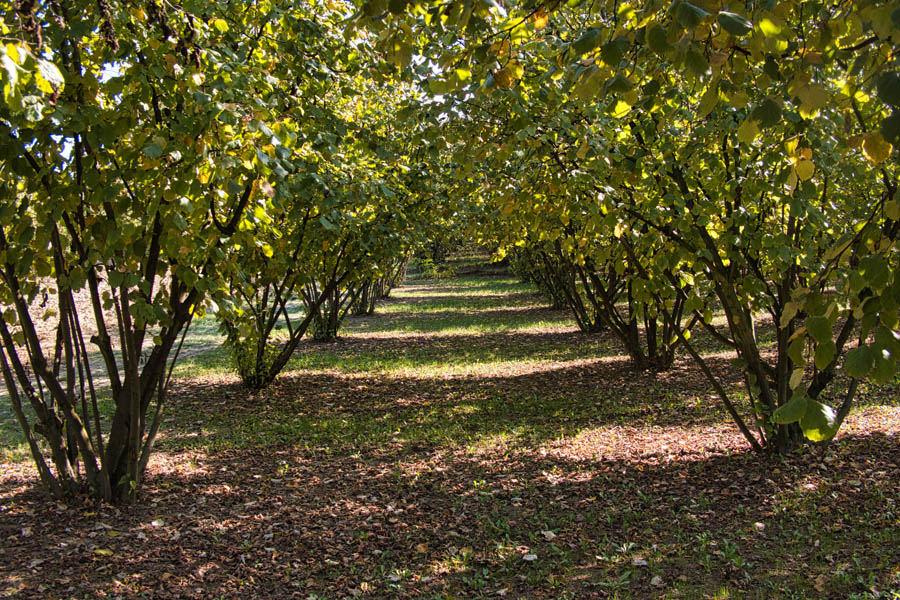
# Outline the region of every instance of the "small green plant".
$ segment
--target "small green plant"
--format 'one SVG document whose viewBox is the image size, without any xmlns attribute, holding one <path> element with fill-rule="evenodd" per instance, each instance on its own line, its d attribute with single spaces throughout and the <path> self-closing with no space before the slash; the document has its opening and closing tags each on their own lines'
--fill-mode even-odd
<svg viewBox="0 0 900 600">
<path fill-rule="evenodd" d="M 278 355 L 278 347 L 268 341 L 261 346 L 258 336 L 254 335 L 253 331 L 241 332 L 238 327 L 226 325 L 228 332 L 224 344 L 229 353 L 232 366 L 247 387 L 256 390 L 266 387 L 271 379 L 270 373 L 272 364 Z"/>
<path fill-rule="evenodd" d="M 456 270 L 453 266 L 445 264 L 441 265 L 436 264 L 432 258 L 427 257 L 414 260 L 414 265 L 420 273 L 420 277 L 424 279 L 447 279 L 456 276 Z"/>
</svg>

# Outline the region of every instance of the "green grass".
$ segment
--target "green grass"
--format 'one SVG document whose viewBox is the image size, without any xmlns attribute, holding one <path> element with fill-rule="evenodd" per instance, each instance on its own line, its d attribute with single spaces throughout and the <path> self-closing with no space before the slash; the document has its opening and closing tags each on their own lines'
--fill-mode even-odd
<svg viewBox="0 0 900 600">
<path fill-rule="evenodd" d="M 397 454 L 394 476 L 399 484 L 415 489 L 428 476 L 398 458 L 423 448 L 468 455 L 516 457 L 530 464 L 536 448 L 580 446 L 595 462 L 544 461 L 540 469 L 570 484 L 605 464 L 603 440 L 619 427 L 636 427 L 644 433 L 682 427 L 688 437 L 692 427 L 730 428 L 730 420 L 691 367 L 657 375 L 635 373 L 609 336 L 580 334 L 566 312 L 547 311 L 533 289 L 508 278 L 467 277 L 436 281 L 413 281 L 393 292 L 374 317 L 348 318 L 340 341 L 328 344 L 304 343 L 279 382 L 269 391 L 249 398 L 235 386 L 226 388 L 229 416 L 202 400 L 177 410 L 163 448 L 241 449 L 296 446 L 327 461 L 350 455 L 366 462 L 385 452 Z M 820 597 L 822 588 L 841 597 L 878 598 L 872 589 L 897 580 L 896 552 L 879 557 L 867 549 L 900 545 L 900 527 L 894 500 L 875 497 L 839 508 L 840 478 L 827 478 L 812 495 L 799 483 L 810 466 L 782 466 L 767 507 L 754 498 L 735 501 L 725 478 L 751 477 L 763 482 L 771 467 L 740 451 L 715 460 L 689 461 L 672 468 L 614 460 L 608 486 L 547 490 L 537 480 L 504 495 L 498 471 L 485 464 L 468 473 L 468 486 L 453 488 L 457 507 L 479 526 L 472 543 L 454 545 L 432 561 L 417 566 L 405 555 L 380 554 L 374 571 L 383 597 L 418 589 L 415 581 L 433 578 L 447 582 L 432 598 L 491 598 L 501 588 L 539 590 L 540 597 L 577 598 L 597 592 L 601 597 L 731 598 Z M 222 354 L 216 352 L 191 358 L 190 371 L 215 378 L 221 375 Z M 590 503 L 577 511 L 541 501 L 546 493 Z M 884 390 L 862 390 L 867 403 L 884 404 Z M 673 498 L 664 491 L 672 481 L 690 483 Z M 533 563 L 523 563 L 521 547 L 532 548 L 540 557 Z M 189 420 L 203 423 L 200 435 L 184 436 Z M 509 494 L 524 496 L 526 511 L 509 504 Z M 541 537 L 549 530 L 567 541 L 553 544 Z M 876 514 L 871 509 L 888 500 L 893 509 Z M 719 350 L 709 340 L 699 339 L 704 350 Z M 740 398 L 739 380 L 735 377 L 730 388 Z M 719 369 L 728 364 L 725 358 L 711 360 Z M 655 587 L 648 582 L 657 574 L 663 583 Z M 765 523 L 764 535 L 753 523 Z"/>
<path fill-rule="evenodd" d="M 897 387 L 861 386 L 862 410 L 850 434 L 835 443 L 826 462 L 812 451 L 768 460 L 749 454 L 699 372 L 685 359 L 665 373 L 636 373 L 610 335 L 579 333 L 566 312 L 546 310 L 533 289 L 510 278 L 493 276 L 410 282 L 395 290 L 374 316 L 348 318 L 339 341 L 326 344 L 304 342 L 283 375 L 266 391 L 250 394 L 230 372 L 213 323 L 200 321 L 189 335 L 190 350 L 178 366 L 158 450 L 161 460 L 182 462 L 150 486 L 151 506 L 174 522 L 186 503 L 234 498 L 226 512 L 191 513 L 182 550 L 190 555 L 191 545 L 224 558 L 227 573 L 246 563 L 273 564 L 267 546 L 288 557 L 324 538 L 336 553 L 297 568 L 305 597 L 346 597 L 350 585 L 368 597 L 480 598 L 513 597 L 560 598 L 895 598 L 900 585 L 900 509 L 898 499 Z M 740 399 L 740 380 L 723 357 L 709 359 Z M 295 522 L 288 538 L 267 537 L 269 524 Z M 9 457 L 16 457 L 15 438 L 0 438 Z M 262 518 L 243 518 L 239 512 L 250 505 Z M 275 567 L 265 566 L 255 576 L 264 580 Z M 703 349 L 720 350 L 702 338 Z M 190 475 L 202 465 L 206 475 Z"/>
</svg>

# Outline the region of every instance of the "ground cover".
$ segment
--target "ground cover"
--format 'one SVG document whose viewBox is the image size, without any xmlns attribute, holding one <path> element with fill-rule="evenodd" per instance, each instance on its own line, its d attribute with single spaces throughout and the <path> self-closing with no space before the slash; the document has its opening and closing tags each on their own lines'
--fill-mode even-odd
<svg viewBox="0 0 900 600">
<path fill-rule="evenodd" d="M 609 335 L 578 333 L 566 312 L 548 310 L 530 287 L 493 273 L 434 281 L 412 281 L 395 291 L 374 316 L 349 319 L 342 340 L 329 344 L 304 343 L 282 378 L 264 392 L 249 394 L 227 370 L 227 355 L 217 348 L 187 356 L 178 369 L 163 434 L 138 506 L 117 508 L 87 500 L 69 507 L 47 502 L 36 487 L 34 470 L 15 451 L 6 451 L 0 478 L 0 533 L 7 541 L 0 549 L 0 597 L 33 598 L 698 598 L 894 598 L 900 589 L 900 410 L 897 385 L 862 390 L 862 401 L 831 448 L 762 461 L 751 453 L 693 365 L 683 357 L 666 373 L 635 373 Z M 739 374 L 731 370 L 727 354 L 708 344 L 710 363 L 737 388 Z M 7 448 L 16 445 L 11 433 L 1 441 Z"/>
</svg>

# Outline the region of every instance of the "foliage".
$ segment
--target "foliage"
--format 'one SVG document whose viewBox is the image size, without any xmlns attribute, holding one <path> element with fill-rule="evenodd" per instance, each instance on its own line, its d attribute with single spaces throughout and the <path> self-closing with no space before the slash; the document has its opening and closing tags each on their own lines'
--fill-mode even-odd
<svg viewBox="0 0 900 600">
<path fill-rule="evenodd" d="M 802 2 L 760 3 L 740 8 L 719 2 L 626 4 L 531 2 L 508 6 L 478 2 L 450 6 L 431 1 L 407 2 L 376 23 L 377 2 L 364 2 L 358 25 L 394 31 L 394 57 L 415 51 L 432 57 L 440 73 L 394 63 L 413 81 L 427 78 L 429 89 L 443 98 L 444 115 L 460 115 L 445 135 L 460 173 L 475 185 L 482 201 L 494 210 L 494 236 L 511 246 L 534 237 L 571 248 L 576 264 L 604 264 L 624 252 L 628 284 L 657 305 L 658 319 L 680 333 L 677 301 L 696 324 L 712 330 L 711 307 L 723 306 L 728 322 L 715 332 L 735 350 L 751 402 L 739 408 L 689 340 L 689 329 L 677 336 L 704 371 L 753 448 L 786 450 L 796 444 L 799 429 L 813 442 L 831 439 L 849 409 L 857 385 L 852 385 L 836 411 L 819 401 L 821 393 L 833 380 L 849 347 L 843 371 L 852 377 L 884 381 L 895 373 L 898 350 L 898 217 L 896 144 L 899 17 L 894 3 L 862 0 L 841 5 L 811 5 Z M 769 359 L 756 332 L 767 319 L 777 324 L 777 353 Z"/>
<path fill-rule="evenodd" d="M 284 214 L 278 204 L 286 190 L 310 183 L 295 175 L 318 176 L 305 162 L 328 159 L 334 139 L 324 124 L 329 118 L 315 105 L 329 83 L 318 76 L 353 59 L 351 45 L 320 38 L 325 27 L 334 32 L 341 7 L 187 3 L 182 6 L 105 1 L 99 4 L 88 2 L 50 3 L 38 10 L 33 3 L 1 4 L 3 34 L 17 41 L 4 45 L 4 102 L 0 107 L 2 146 L 2 303 L 7 306 L 2 333 L 4 379 L 44 483 L 57 496 L 71 494 L 85 483 L 95 495 L 113 501 L 135 496 L 159 427 L 167 383 L 178 340 L 206 298 L 227 306 L 232 251 L 252 246 L 263 255 L 274 253 L 270 237 L 247 235 Z M 105 427 L 99 406 L 107 383 L 113 407 L 112 421 Z M 40 319 L 54 326 L 55 341 L 38 336 Z M 84 296 L 96 327 L 95 335 L 77 298 Z M 38 419 L 33 428 L 22 405 L 22 395 Z M 47 464 L 37 434 L 48 445 L 53 469 Z"/>
<path fill-rule="evenodd" d="M 330 3 L 148 2 L 0 2 L 0 139 L 0 369 L 43 483 L 58 497 L 85 487 L 106 500 L 133 499 L 154 444 L 180 336 L 206 305 L 219 314 L 240 367 L 251 386 L 267 385 L 282 369 L 311 323 L 322 337 L 336 336 L 341 317 L 357 303 L 371 310 L 371 288 L 400 257 L 422 248 L 435 263 L 465 232 L 502 248 L 538 252 L 556 265 L 545 270 L 587 330 L 603 326 L 615 333 L 637 366 L 670 364 L 679 345 L 694 358 L 752 448 L 787 452 L 802 439 L 826 443 L 837 432 L 862 381 L 885 382 L 895 377 L 900 349 L 900 206 L 897 153 L 900 137 L 900 8 L 881 0 L 818 4 L 794 0 L 736 5 L 718 0 L 635 3 L 350 0 Z M 690 334 L 700 328 L 733 349 L 749 402 L 741 404 L 703 357 Z M 853 380 L 834 408 L 823 394 L 842 372 Z M 772 324 L 776 351 L 768 353 L 759 330 Z M 304 316 L 294 323 L 288 306 L 303 305 Z M 112 419 L 105 424 L 100 405 L 109 399 Z M 279 328 L 288 329 L 288 340 L 277 346 Z M 712 319 L 720 306 L 725 323 Z"/>
<path fill-rule="evenodd" d="M 549 303 L 551 308 L 558 309 L 566 307 L 567 296 L 564 290 L 566 281 L 562 286 L 559 281 L 564 276 L 553 262 L 548 254 L 525 247 L 513 249 L 510 264 L 510 270 L 524 282 L 534 284 Z M 582 313 L 576 313 L 575 316 L 580 328 L 584 331 L 585 327 Z"/>
</svg>

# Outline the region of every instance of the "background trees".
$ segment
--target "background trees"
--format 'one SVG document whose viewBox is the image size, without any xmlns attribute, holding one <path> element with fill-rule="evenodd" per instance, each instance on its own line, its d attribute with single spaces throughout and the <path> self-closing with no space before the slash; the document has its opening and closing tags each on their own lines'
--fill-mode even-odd
<svg viewBox="0 0 900 600">
<path fill-rule="evenodd" d="M 581 288 L 586 294 L 614 271 L 623 278 L 622 291 L 607 283 L 617 301 L 643 301 L 634 315 L 658 319 L 697 360 L 753 448 L 789 449 L 797 442 L 798 429 L 814 441 L 830 439 L 849 408 L 859 377 L 883 380 L 895 372 L 898 347 L 896 279 L 897 177 L 895 153 L 900 12 L 889 2 L 855 2 L 832 7 L 798 2 L 736 6 L 727 3 L 678 1 L 670 5 L 534 2 L 506 6 L 476 2 L 450 7 L 433 2 L 365 3 L 356 18 L 366 25 L 393 31 L 393 48 L 413 48 L 435 59 L 429 88 L 444 98 L 445 114 L 458 126 L 459 161 L 504 223 L 497 234 L 506 244 L 558 250 L 587 271 Z M 734 350 L 745 375 L 747 404 L 735 403 L 692 345 L 685 324 L 704 327 Z M 832 408 L 822 401 L 842 362 L 851 382 Z M 764 327 L 774 328 L 776 355 L 766 355 Z M 725 327 L 715 327 L 711 314 L 720 307 L 726 315 Z M 439 44 L 424 34 L 439 30 Z"/>
<path fill-rule="evenodd" d="M 221 317 L 242 376 L 253 387 L 263 387 L 279 373 L 311 323 L 327 338 L 354 302 L 371 306 L 372 287 L 422 242 L 446 240 L 455 223 L 522 256 L 589 331 L 603 326 L 619 338 L 637 367 L 666 367 L 680 345 L 697 361 L 753 448 L 787 450 L 805 437 L 824 442 L 838 430 L 860 380 L 892 378 L 900 349 L 897 165 L 900 11 L 891 3 L 862 0 L 832 6 L 796 1 L 739 5 L 718 2 L 622 3 L 369 1 L 298 5 L 190 2 L 183 4 L 107 2 L 2 3 L 2 35 L 0 298 L 6 308 L 0 330 L 0 368 L 43 481 L 58 496 L 85 486 L 109 501 L 133 496 L 153 446 L 179 337 L 208 301 Z M 732 398 L 690 339 L 700 327 L 734 351 L 745 378 L 746 399 Z M 831 390 L 840 371 L 850 378 L 839 394 Z M 108 426 L 101 415 L 106 397 L 114 408 Z M 54 328 L 49 338 L 38 335 L 41 321 Z M 46 461 L 37 437 L 45 438 L 51 459 Z"/>
<path fill-rule="evenodd" d="M 274 223 L 278 199 L 275 190 L 292 184 L 292 174 L 318 177 L 314 169 L 305 169 L 303 147 L 310 144 L 319 158 L 327 155 L 334 136 L 321 124 L 329 119 L 317 105 L 330 81 L 321 74 L 343 67 L 353 50 L 320 35 L 335 28 L 338 7 L 279 7 L 197 4 L 178 8 L 154 2 L 142 6 L 112 2 L 97 11 L 92 3 L 50 3 L 43 11 L 6 4 L 3 13 L 4 33 L 19 40 L 4 47 L 3 163 L 2 300 L 8 307 L 2 327 L 4 377 L 44 483 L 57 495 L 69 494 L 84 484 L 108 501 L 131 497 L 138 486 L 157 432 L 173 350 L 207 297 L 221 299 L 229 291 L 220 275 L 226 272 L 227 253 L 241 242 L 265 255 L 274 252 L 269 239 L 247 237 L 258 222 Z M 39 318 L 54 324 L 56 343 L 49 347 L 36 333 Z M 74 297 L 85 292 L 96 332 L 86 331 L 84 308 Z M 111 424 L 104 428 L 100 405 L 108 395 L 114 407 Z M 46 464 L 35 434 L 42 436 L 50 447 L 53 469 Z M 22 401 L 29 403 L 38 420 L 32 429 Z M 109 382 L 109 392 L 99 389 L 101 379 Z"/>
</svg>

